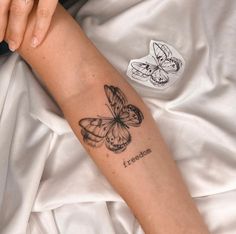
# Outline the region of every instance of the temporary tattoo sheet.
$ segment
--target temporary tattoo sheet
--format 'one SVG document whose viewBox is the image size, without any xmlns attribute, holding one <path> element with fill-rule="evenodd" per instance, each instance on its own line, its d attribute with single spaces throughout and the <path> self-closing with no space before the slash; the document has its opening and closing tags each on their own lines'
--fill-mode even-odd
<svg viewBox="0 0 236 234">
<path fill-rule="evenodd" d="M 84 142 L 92 147 L 100 147 L 105 141 L 105 146 L 111 151 L 115 153 L 119 153 L 123 152 L 131 141 L 132 137 L 131 138 L 130 127 L 139 127 L 143 121 L 144 117 L 142 113 L 139 108 L 133 105 L 128 103 L 127 99 L 123 92 L 117 87 L 105 85 L 104 90 L 109 104 L 106 104 L 111 113 L 111 117 L 103 117 L 99 115 L 95 117 L 84 118 L 79 121 L 79 125 L 82 129 L 81 128 L 81 133 L 83 137 Z"/>
<path fill-rule="evenodd" d="M 185 63 L 183 57 L 171 46 L 163 42 L 159 41 L 153 41 L 153 39 L 150 43 L 150 47 L 149 54 L 143 58 L 131 60 L 128 67 L 127 72 L 128 77 L 143 85 L 153 88 L 160 89 L 164 89 L 169 87 L 173 84 L 179 79 L 180 79 L 184 70 Z"/>
</svg>

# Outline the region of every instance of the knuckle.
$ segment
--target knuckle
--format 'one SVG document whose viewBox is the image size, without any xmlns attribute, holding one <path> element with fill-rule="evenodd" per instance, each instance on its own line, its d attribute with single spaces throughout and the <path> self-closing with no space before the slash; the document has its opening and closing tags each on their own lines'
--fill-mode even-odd
<svg viewBox="0 0 236 234">
<path fill-rule="evenodd" d="M 10 13 L 11 13 L 17 16 L 20 16 L 24 15 L 25 11 L 24 7 L 23 7 L 19 4 L 15 2 L 13 2 L 10 7 Z"/>
<path fill-rule="evenodd" d="M 50 18 L 51 17 L 51 13 L 49 9 L 45 8 L 40 8 L 39 10 L 38 8 L 37 14 L 39 17 L 46 18 Z"/>
<path fill-rule="evenodd" d="M 28 11 L 32 8 L 34 1 L 32 0 L 13 0 L 10 7 L 10 12 L 15 15 L 20 16 L 24 15 L 24 14 L 28 13 Z"/>
</svg>

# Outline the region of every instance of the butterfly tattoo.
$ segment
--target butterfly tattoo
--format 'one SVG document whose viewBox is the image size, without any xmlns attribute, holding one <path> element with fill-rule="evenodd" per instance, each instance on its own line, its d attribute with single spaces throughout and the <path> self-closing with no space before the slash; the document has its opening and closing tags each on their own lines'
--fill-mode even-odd
<svg viewBox="0 0 236 234">
<path fill-rule="evenodd" d="M 111 151 L 115 153 L 119 153 L 123 152 L 131 141 L 130 127 L 139 127 L 143 121 L 144 117 L 141 111 L 137 107 L 133 105 L 128 103 L 127 99 L 123 92 L 117 87 L 112 86 L 104 85 L 105 94 L 108 100 L 109 105 L 106 104 L 111 113 L 112 117 L 103 117 L 99 116 L 96 118 L 84 118 L 79 121 L 79 125 L 81 128 L 81 133 L 83 137 L 83 141 L 89 145 L 93 147 L 98 147 L 105 143 L 105 146 Z"/>
<path fill-rule="evenodd" d="M 164 44 L 154 42 L 153 45 L 154 56 L 151 56 L 154 58 L 155 64 L 153 64 L 146 62 L 140 62 L 136 61 L 131 63 L 132 71 L 132 77 L 139 80 L 143 81 L 147 81 L 148 80 L 155 86 L 163 86 L 168 83 L 170 78 L 170 74 L 174 74 L 178 72 L 180 69 L 182 65 L 182 61 L 181 60 L 177 58 L 172 56 L 172 53 L 170 49 Z"/>
</svg>

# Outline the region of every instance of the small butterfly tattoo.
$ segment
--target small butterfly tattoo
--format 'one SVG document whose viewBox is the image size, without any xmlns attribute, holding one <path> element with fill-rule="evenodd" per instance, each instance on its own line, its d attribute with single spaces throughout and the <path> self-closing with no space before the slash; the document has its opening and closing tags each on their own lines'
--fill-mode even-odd
<svg viewBox="0 0 236 234">
<path fill-rule="evenodd" d="M 153 57 L 156 64 L 152 64 L 147 62 L 140 62 L 136 61 L 131 63 L 132 71 L 132 77 L 139 80 L 143 81 L 147 81 L 148 80 L 155 86 L 162 86 L 166 85 L 169 81 L 170 77 L 169 75 L 172 74 L 176 74 L 180 69 L 182 65 L 182 61 L 181 60 L 177 58 L 172 56 L 172 53 L 168 46 L 164 44 L 158 43 L 154 42 L 156 43 L 153 43 L 153 49 L 155 56 L 151 56 Z"/>
<path fill-rule="evenodd" d="M 104 90 L 109 103 L 109 105 L 106 104 L 111 113 L 112 117 L 103 117 L 99 116 L 96 118 L 84 118 L 80 120 L 78 124 L 82 128 L 81 133 L 83 137 L 84 142 L 92 147 L 97 147 L 101 146 L 105 142 L 107 149 L 115 153 L 119 153 L 123 152 L 131 141 L 131 135 L 129 131 L 129 127 L 139 127 L 143 121 L 144 117 L 141 111 L 137 107 L 133 105 L 128 103 L 127 99 L 123 92 L 117 87 L 112 86 L 104 85 Z"/>
</svg>

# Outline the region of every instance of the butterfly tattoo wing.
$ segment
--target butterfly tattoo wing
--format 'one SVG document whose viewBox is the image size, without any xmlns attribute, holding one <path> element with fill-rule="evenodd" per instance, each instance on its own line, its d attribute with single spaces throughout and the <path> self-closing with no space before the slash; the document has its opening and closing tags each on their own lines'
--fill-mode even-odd
<svg viewBox="0 0 236 234">
<path fill-rule="evenodd" d="M 82 128 L 81 133 L 83 137 L 84 142 L 88 144 L 93 147 L 99 147 L 103 142 L 108 132 L 111 128 L 113 124 L 113 118 L 84 118 L 79 121 L 79 126 Z"/>
<path fill-rule="evenodd" d="M 162 66 L 163 63 L 169 58 L 171 58 L 172 54 L 171 50 L 165 45 L 160 43 L 154 43 L 153 46 L 154 53 L 157 61 L 158 66 Z"/>
<path fill-rule="evenodd" d="M 123 108 L 120 113 L 120 119 L 123 124 L 129 128 L 129 126 L 136 127 L 140 126 L 144 118 L 144 117 L 141 111 L 135 106 L 131 104 L 128 105 L 124 107 Z"/>
<path fill-rule="evenodd" d="M 105 85 L 104 88 L 104 90 L 111 108 L 112 112 L 114 115 L 114 117 L 117 117 L 122 109 L 127 103 L 127 100 L 125 96 L 121 90 L 119 88 L 112 86 Z"/>
<path fill-rule="evenodd" d="M 180 59 L 173 57 L 172 57 L 168 59 L 162 63 L 162 68 L 165 72 L 169 73 L 174 74 L 178 72 L 182 65 L 182 61 Z"/>
<path fill-rule="evenodd" d="M 158 68 L 158 66 L 156 65 L 151 64 L 147 62 L 146 63 L 140 62 L 133 62 L 131 63 L 132 69 L 132 74 L 133 78 L 135 78 L 144 81 L 149 80 L 152 75 Z"/>
<path fill-rule="evenodd" d="M 169 77 L 167 73 L 164 70 L 160 69 L 156 71 L 151 78 L 150 81 L 154 86 L 163 86 L 169 81 Z"/>
<path fill-rule="evenodd" d="M 110 129 L 107 134 L 105 143 L 107 148 L 112 151 L 116 153 L 120 153 L 124 151 L 129 143 L 131 142 L 131 136 L 126 126 L 118 122 L 115 122 Z"/>
</svg>

